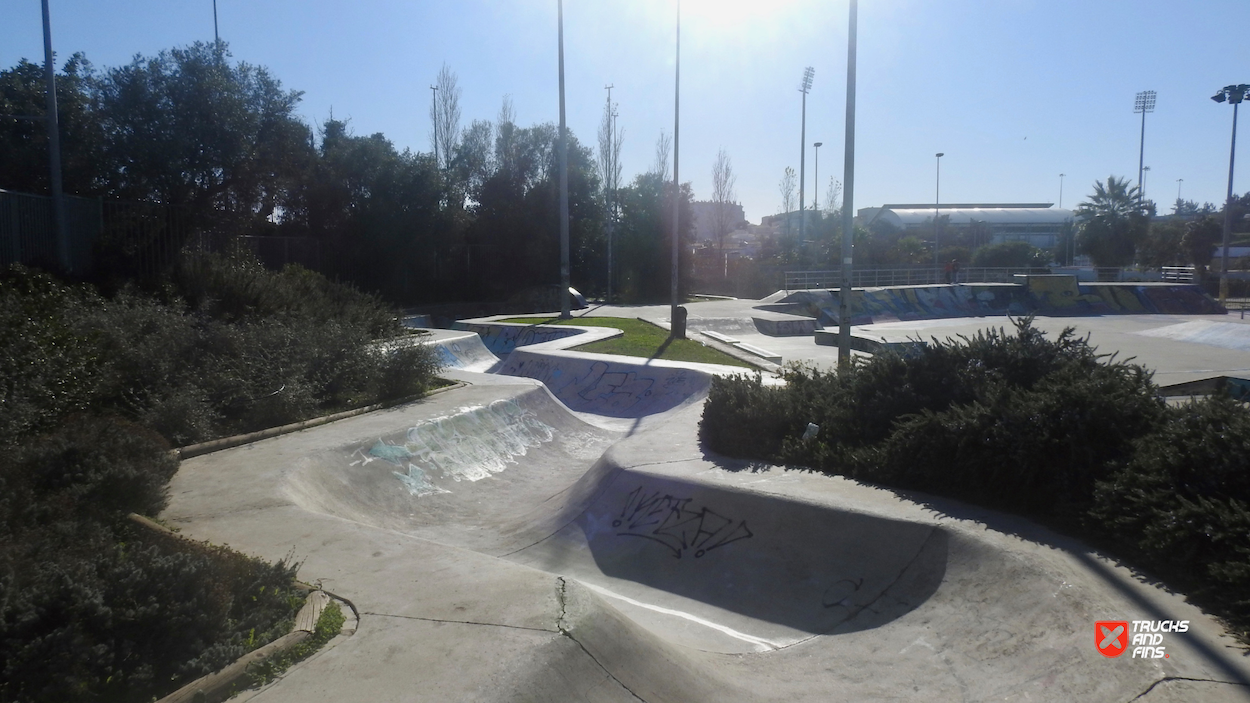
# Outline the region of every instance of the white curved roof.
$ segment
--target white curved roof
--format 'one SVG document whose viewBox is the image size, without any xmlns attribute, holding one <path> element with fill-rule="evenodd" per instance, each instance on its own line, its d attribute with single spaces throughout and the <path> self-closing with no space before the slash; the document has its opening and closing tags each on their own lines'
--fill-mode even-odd
<svg viewBox="0 0 1250 703">
<path fill-rule="evenodd" d="M 1075 217 L 1073 210 L 1057 208 L 941 208 L 937 211 L 943 216 L 948 217 L 952 225 L 966 225 L 972 222 L 982 222 L 993 225 L 1021 224 L 1030 225 L 1059 225 Z M 920 225 L 932 220 L 935 210 L 931 208 L 925 209 L 883 209 L 875 219 L 886 222 L 899 228 Z"/>
</svg>

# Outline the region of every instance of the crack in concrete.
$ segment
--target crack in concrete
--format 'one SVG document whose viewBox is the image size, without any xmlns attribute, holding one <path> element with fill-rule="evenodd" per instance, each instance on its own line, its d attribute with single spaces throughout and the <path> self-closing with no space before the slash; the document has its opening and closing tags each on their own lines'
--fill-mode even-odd
<svg viewBox="0 0 1250 703">
<path fill-rule="evenodd" d="M 362 611 L 361 614 L 390 618 L 413 620 L 437 623 L 471 625 L 489 627 L 495 627 L 547 633 L 553 633 L 559 631 L 543 628 L 473 621 L 467 621 L 393 614 Z"/>
<path fill-rule="evenodd" d="M 557 626 L 560 633 L 574 643 L 597 665 L 603 670 L 605 674 L 641 703 L 647 702 L 627 686 L 600 662 L 564 625 L 564 621 L 567 614 L 566 605 L 567 583 L 564 577 L 556 576 L 559 587 L 557 594 L 560 607 L 560 611 Z"/>
<path fill-rule="evenodd" d="M 1246 683 L 1219 680 L 1198 678 L 1175 676 L 1166 676 L 1155 681 L 1144 691 L 1133 698 L 1128 702 L 1138 701 L 1155 689 L 1160 684 L 1171 681 L 1179 681 L 1202 682 L 1213 683 L 1237 686 L 1250 687 Z"/>
</svg>

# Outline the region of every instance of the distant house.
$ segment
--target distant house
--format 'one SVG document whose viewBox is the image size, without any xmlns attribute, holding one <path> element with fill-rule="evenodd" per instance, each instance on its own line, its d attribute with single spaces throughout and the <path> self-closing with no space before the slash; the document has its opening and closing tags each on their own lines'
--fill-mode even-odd
<svg viewBox="0 0 1250 703">
<path fill-rule="evenodd" d="M 986 243 L 1022 241 L 1041 249 L 1053 248 L 1065 223 L 1074 219 L 1075 215 L 1072 210 L 1053 207 L 1053 203 L 985 204 L 953 204 L 893 204 L 859 209 L 857 223 L 866 226 L 881 222 L 903 231 L 910 230 L 930 229 L 936 212 L 947 220 L 942 227 L 967 230 L 977 228 L 984 234 Z"/>
<path fill-rule="evenodd" d="M 740 228 L 746 219 L 742 205 L 738 203 L 719 203 L 711 201 L 693 201 L 692 206 L 696 242 L 714 241 L 716 236 L 717 215 L 724 207 L 726 228 L 728 233 Z"/>
</svg>

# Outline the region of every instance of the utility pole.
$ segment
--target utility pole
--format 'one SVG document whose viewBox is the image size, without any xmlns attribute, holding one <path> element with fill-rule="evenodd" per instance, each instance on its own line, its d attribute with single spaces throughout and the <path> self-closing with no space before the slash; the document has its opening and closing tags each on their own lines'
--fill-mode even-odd
<svg viewBox="0 0 1250 703">
<path fill-rule="evenodd" d="M 569 218 L 568 185 L 567 132 L 565 110 L 565 92 L 564 69 L 562 0 L 558 0 L 558 18 L 559 106 L 559 163 L 560 209 L 561 275 L 561 308 L 560 319 L 567 319 L 571 318 L 570 309 Z"/>
<path fill-rule="evenodd" d="M 1059 208 L 1062 209 L 1063 197 L 1063 189 L 1064 179 L 1067 174 L 1061 173 L 1059 175 L 1060 179 L 1059 202 Z"/>
<path fill-rule="evenodd" d="M 804 207 L 805 163 L 806 142 L 805 131 L 805 114 L 806 96 L 810 90 L 814 74 L 814 68 L 808 65 L 805 69 L 799 91 L 803 94 L 802 103 L 801 142 L 800 177 L 800 186 L 799 190 L 800 200 L 799 206 L 800 224 L 800 242 L 805 240 L 805 227 L 806 215 Z"/>
<path fill-rule="evenodd" d="M 854 175 L 856 63 L 857 46 L 857 0 L 849 0 L 848 45 L 844 163 L 844 199 L 842 211 L 842 253 L 841 284 L 839 298 L 839 318 L 838 369 L 840 373 L 849 370 L 851 361 L 850 340 L 850 312 L 849 299 L 852 293 L 853 245 L 853 209 Z"/>
<path fill-rule="evenodd" d="M 1230 153 L 1228 188 L 1224 210 L 1224 219 L 1222 239 L 1221 269 L 1219 293 L 1219 301 L 1222 306 L 1226 303 L 1228 290 L 1228 266 L 1233 198 L 1233 186 L 1237 113 L 1239 105 L 1250 91 L 1250 85 L 1244 84 L 1228 85 L 1221 89 L 1211 98 L 1218 103 L 1229 101 L 1234 107 Z"/>
<path fill-rule="evenodd" d="M 68 232 L 62 186 L 62 171 L 60 147 L 58 110 L 55 83 L 55 69 L 51 35 L 49 4 L 48 0 L 42 0 L 42 16 L 45 57 L 46 121 L 49 140 L 49 159 L 51 190 L 60 264 L 67 273 L 72 270 Z"/>
</svg>

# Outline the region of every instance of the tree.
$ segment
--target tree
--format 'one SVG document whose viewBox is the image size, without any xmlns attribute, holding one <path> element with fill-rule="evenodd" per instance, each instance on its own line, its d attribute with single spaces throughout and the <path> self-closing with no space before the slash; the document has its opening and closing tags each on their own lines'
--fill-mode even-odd
<svg viewBox="0 0 1250 703">
<path fill-rule="evenodd" d="M 842 190 L 842 183 L 833 177 L 830 177 L 825 199 L 823 210 L 825 214 L 832 217 L 839 211 L 840 207 L 839 202 Z"/>
<path fill-rule="evenodd" d="M 459 140 L 461 113 L 459 102 L 461 94 L 457 76 L 444 62 L 437 76 L 435 85 L 436 89 L 430 111 L 431 129 L 431 139 L 440 163 L 439 167 L 445 171 L 450 169 Z"/>
<path fill-rule="evenodd" d="M 43 119 L 7 119 L 11 116 L 43 118 L 46 108 L 43 66 L 22 59 L 14 68 L 0 72 L 0 116 L 0 165 L 0 188 L 31 193 L 50 193 L 50 184 L 47 127 Z M 65 193 L 89 196 L 100 195 L 105 185 L 105 173 L 102 161 L 103 134 L 92 106 L 95 75 L 91 65 L 82 53 L 75 53 L 56 77 L 58 116 L 61 139 L 63 186 Z"/>
<path fill-rule="evenodd" d="M 1181 247 L 1195 268 L 1195 281 L 1202 281 L 1205 277 L 1207 268 L 1214 257 L 1215 248 L 1222 240 L 1222 221 L 1211 215 L 1207 215 L 1187 223 L 1181 240 Z"/>
<path fill-rule="evenodd" d="M 618 230 L 620 290 L 621 300 L 639 303 L 655 303 L 669 301 L 671 289 L 671 232 L 674 185 L 653 172 L 637 175 L 631 185 L 620 190 L 621 220 Z M 690 243 L 693 237 L 692 193 L 689 183 L 681 185 L 676 202 L 679 208 L 679 236 L 683 246 L 679 247 L 679 296 L 689 291 L 689 278 L 691 274 Z"/>
<path fill-rule="evenodd" d="M 797 174 L 793 168 L 786 166 L 783 177 L 779 183 L 779 188 L 782 201 L 781 206 L 781 213 L 786 214 L 792 212 L 795 206 L 795 195 Z M 787 219 L 787 228 L 788 226 L 788 217 Z"/>
<path fill-rule="evenodd" d="M 598 157 L 597 164 L 600 181 L 604 188 L 605 201 L 611 201 L 613 192 L 619 188 L 622 170 L 620 155 L 623 142 L 623 130 L 613 122 L 617 114 L 617 104 L 609 102 L 605 106 L 598 133 Z"/>
<path fill-rule="evenodd" d="M 995 244 L 991 244 L 977 249 L 972 258 L 972 264 L 977 267 L 1040 268 L 1046 266 L 1047 254 L 1024 241 L 1011 241 Z"/>
<path fill-rule="evenodd" d="M 718 152 L 712 171 L 712 201 L 715 205 L 713 220 L 713 234 L 719 251 L 723 258 L 725 238 L 737 224 L 733 207 L 736 197 L 735 187 L 736 177 L 733 171 L 732 162 L 726 151 L 722 147 Z"/>
<path fill-rule="evenodd" d="M 136 57 L 129 65 L 109 70 L 94 86 L 94 104 L 104 141 L 105 192 L 113 197 L 185 206 L 194 222 L 231 234 L 242 233 L 263 225 L 275 215 L 313 156 L 310 129 L 294 115 L 302 93 L 287 90 L 263 68 L 224 60 L 230 54 L 212 44 L 198 42 L 188 47 L 163 51 L 153 58 Z"/>
<path fill-rule="evenodd" d="M 1180 265 L 1188 258 L 1185 254 L 1182 243 L 1185 222 L 1178 220 L 1161 221 L 1152 220 L 1149 224 L 1147 233 L 1138 247 L 1137 260 L 1140 265 L 1150 268 Z"/>
<path fill-rule="evenodd" d="M 655 146 L 655 157 L 652 168 L 650 172 L 658 176 L 660 181 L 667 181 L 670 175 L 669 166 L 672 147 L 672 137 L 662 130 Z"/>
<path fill-rule="evenodd" d="M 1130 186 L 1127 179 L 1111 176 L 1104 182 L 1095 182 L 1094 191 L 1087 200 L 1079 205 L 1075 212 L 1081 223 L 1078 244 L 1080 251 L 1090 256 L 1095 266 L 1124 266 L 1133 262 L 1137 247 L 1146 235 L 1149 220 L 1141 210 L 1138 187 Z"/>
</svg>

